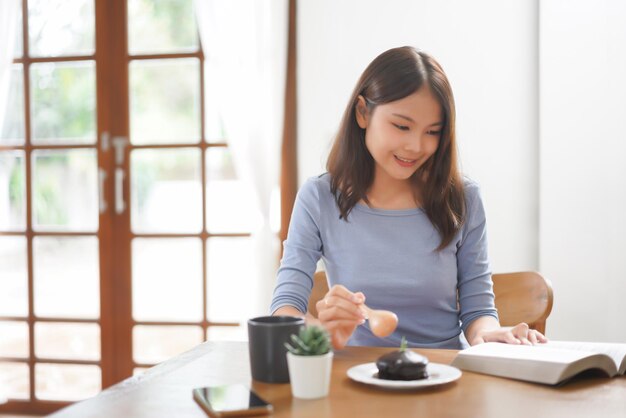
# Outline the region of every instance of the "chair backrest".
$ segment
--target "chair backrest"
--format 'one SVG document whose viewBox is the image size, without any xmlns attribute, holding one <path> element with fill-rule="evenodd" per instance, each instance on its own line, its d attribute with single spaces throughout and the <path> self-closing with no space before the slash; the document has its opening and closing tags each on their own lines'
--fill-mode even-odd
<svg viewBox="0 0 626 418">
<path fill-rule="evenodd" d="M 521 322 L 525 322 L 532 328 L 545 334 L 546 321 L 552 309 L 553 301 L 553 290 L 550 282 L 537 272 L 517 272 L 511 273 L 492 274 L 492 278 L 494 285 L 495 303 L 502 326 L 513 326 Z M 309 300 L 308 311 L 317 318 L 316 302 L 322 299 L 329 290 L 324 270 L 314 274 L 314 286 Z"/>
<path fill-rule="evenodd" d="M 325 271 L 319 271 L 314 274 L 314 282 L 311 294 L 309 298 L 308 306 L 308 310 L 313 316 L 317 318 L 318 314 L 315 304 L 325 296 L 329 289 Z"/>
<path fill-rule="evenodd" d="M 513 326 L 521 322 L 525 322 L 532 328 L 545 334 L 546 320 L 551 312 L 553 304 L 553 292 L 551 282 L 536 272 L 517 272 L 510 273 L 493 274 L 492 278 L 494 285 L 495 303 L 502 326 Z"/>
</svg>

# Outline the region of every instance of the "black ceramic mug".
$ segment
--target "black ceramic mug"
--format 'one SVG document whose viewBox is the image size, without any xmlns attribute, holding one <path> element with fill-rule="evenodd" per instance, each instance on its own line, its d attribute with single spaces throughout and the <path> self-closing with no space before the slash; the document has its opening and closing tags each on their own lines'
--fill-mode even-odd
<svg viewBox="0 0 626 418">
<path fill-rule="evenodd" d="M 303 318 L 288 316 L 263 316 L 248 320 L 249 353 L 250 357 L 251 374 L 254 380 L 270 383 L 289 383 L 289 377 L 286 356 L 287 350 L 283 344 L 291 341 L 290 336 L 298 333 L 305 323 Z"/>
</svg>

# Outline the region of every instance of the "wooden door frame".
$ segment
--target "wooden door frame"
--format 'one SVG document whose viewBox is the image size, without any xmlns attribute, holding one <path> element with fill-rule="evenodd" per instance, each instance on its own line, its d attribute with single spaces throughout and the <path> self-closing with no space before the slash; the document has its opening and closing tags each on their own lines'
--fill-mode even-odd
<svg viewBox="0 0 626 418">
<path fill-rule="evenodd" d="M 116 166 L 114 149 L 110 145 L 107 151 L 100 153 L 104 156 L 102 163 L 108 173 L 107 194 L 110 207 L 106 215 L 110 217 L 110 239 L 106 244 L 106 251 L 101 251 L 104 260 L 112 264 L 106 267 L 101 278 L 103 303 L 107 305 L 108 312 L 103 311 L 103 338 L 108 337 L 106 347 L 103 343 L 103 362 L 106 348 L 108 372 L 105 380 L 103 375 L 103 389 L 129 376 L 132 372 L 132 300 L 130 238 L 130 208 L 128 207 L 120 214 L 115 213 L 115 201 L 114 178 Z M 107 81 L 116 87 L 118 95 L 114 97 L 108 96 L 105 123 L 99 134 L 108 133 L 111 139 L 118 137 L 129 138 L 129 89 L 127 39 L 127 0 L 108 0 L 103 7 L 107 9 L 103 15 L 100 35 L 105 33 L 107 39 L 103 41 L 103 47 L 108 48 L 107 55 L 110 59 L 103 78 L 103 92 L 109 93 Z M 123 183 L 123 200 L 129 202 L 130 175 L 128 171 L 129 147 L 126 147 L 124 155 L 125 177 Z M 117 17 L 114 19 L 105 19 L 108 15 Z"/>
<path fill-rule="evenodd" d="M 292 211 L 298 188 L 297 138 L 297 0 L 289 0 L 288 25 L 288 38 L 287 61 L 283 137 L 281 153 L 281 174 L 280 178 L 281 200 L 281 227 L 279 237 L 282 242 L 286 240 Z M 281 244 L 281 257 L 283 248 Z"/>
</svg>

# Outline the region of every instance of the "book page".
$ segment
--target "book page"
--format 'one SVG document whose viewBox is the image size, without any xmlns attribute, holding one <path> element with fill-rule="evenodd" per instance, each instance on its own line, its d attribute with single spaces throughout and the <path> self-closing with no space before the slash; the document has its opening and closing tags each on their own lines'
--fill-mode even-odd
<svg viewBox="0 0 626 418">
<path fill-rule="evenodd" d="M 533 346 L 508 344 L 502 343 L 483 343 L 471 347 L 460 352 L 464 355 L 471 356 L 525 360 L 563 364 L 568 364 L 573 362 L 593 355 L 594 353 L 589 351 L 564 349 L 555 347 L 550 347 L 546 344 L 540 344 Z"/>
<path fill-rule="evenodd" d="M 626 344 L 614 343 L 579 342 L 569 341 L 549 341 L 548 343 L 536 345 L 547 348 L 562 349 L 575 350 L 589 352 L 602 353 L 608 355 L 614 362 L 620 374 L 624 374 L 626 366 Z"/>
</svg>

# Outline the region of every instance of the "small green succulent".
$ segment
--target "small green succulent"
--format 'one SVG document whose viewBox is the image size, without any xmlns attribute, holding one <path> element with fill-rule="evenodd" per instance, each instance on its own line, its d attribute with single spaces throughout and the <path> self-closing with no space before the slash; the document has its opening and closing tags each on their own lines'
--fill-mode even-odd
<svg viewBox="0 0 626 418">
<path fill-rule="evenodd" d="M 330 337 L 326 330 L 318 326 L 308 326 L 301 329 L 298 335 L 294 334 L 291 335 L 291 339 L 294 345 L 285 342 L 285 346 L 293 355 L 308 356 L 322 355 L 328 353 L 331 349 Z"/>
<path fill-rule="evenodd" d="M 403 336 L 401 340 L 401 344 L 400 349 L 399 351 L 402 352 L 406 351 L 407 347 L 407 341 L 405 336 Z"/>
</svg>

